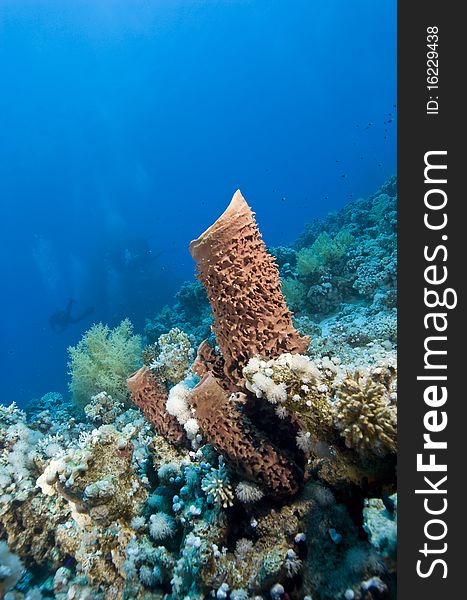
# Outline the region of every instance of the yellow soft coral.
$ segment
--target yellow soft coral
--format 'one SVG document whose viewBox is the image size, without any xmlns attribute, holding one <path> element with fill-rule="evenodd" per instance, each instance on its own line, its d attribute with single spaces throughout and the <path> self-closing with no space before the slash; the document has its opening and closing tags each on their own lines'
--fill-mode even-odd
<svg viewBox="0 0 467 600">
<path fill-rule="evenodd" d="M 125 319 L 116 328 L 111 329 L 101 323 L 93 325 L 84 335 L 77 345 L 68 348 L 70 358 L 68 364 L 71 381 L 69 387 L 75 403 L 82 408 L 90 401 L 92 396 L 104 391 L 111 395 L 116 402 L 124 402 L 128 395 L 126 381 L 129 375 L 141 365 L 141 337 L 133 334 L 133 326 L 129 320 Z"/>
</svg>

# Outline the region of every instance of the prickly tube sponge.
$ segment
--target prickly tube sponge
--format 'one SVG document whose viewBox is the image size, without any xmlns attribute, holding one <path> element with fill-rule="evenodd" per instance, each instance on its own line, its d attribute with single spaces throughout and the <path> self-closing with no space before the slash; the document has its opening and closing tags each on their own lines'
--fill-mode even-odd
<svg viewBox="0 0 467 600">
<path fill-rule="evenodd" d="M 205 288 L 214 314 L 213 330 L 216 335 L 216 340 L 225 362 L 224 373 L 234 385 L 243 381 L 242 370 L 252 356 L 257 355 L 267 358 L 273 358 L 285 352 L 302 353 L 307 349 L 309 339 L 299 335 L 292 325 L 291 314 L 287 308 L 282 294 L 279 273 L 274 259 L 267 251 L 251 210 L 238 189 L 225 212 L 197 239 L 190 243 L 190 252 L 197 264 L 198 277 Z"/>
<path fill-rule="evenodd" d="M 254 482 L 262 488 L 277 497 L 291 495 L 298 491 L 299 483 L 303 478 L 303 472 L 294 462 L 290 460 L 250 423 L 237 409 L 227 393 L 217 382 L 212 373 L 207 372 L 190 394 L 189 402 L 195 410 L 197 420 L 203 432 L 203 437 L 220 452 L 233 470 L 243 478 Z"/>
<path fill-rule="evenodd" d="M 181 445 L 185 443 L 186 439 L 186 435 L 184 430 L 175 417 L 169 414 L 166 409 L 167 392 L 164 386 L 158 382 L 146 365 L 134 373 L 127 381 L 128 388 L 130 392 L 132 401 L 140 408 L 148 422 L 152 425 L 157 432 L 162 435 L 169 441 L 176 445 Z"/>
</svg>

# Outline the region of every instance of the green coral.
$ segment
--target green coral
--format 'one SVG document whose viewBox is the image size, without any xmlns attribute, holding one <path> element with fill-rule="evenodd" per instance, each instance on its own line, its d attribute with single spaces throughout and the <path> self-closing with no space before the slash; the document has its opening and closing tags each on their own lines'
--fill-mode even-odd
<svg viewBox="0 0 467 600">
<path fill-rule="evenodd" d="M 312 275 L 323 267 L 334 263 L 338 261 L 343 257 L 353 240 L 353 236 L 346 229 L 342 230 L 333 238 L 326 232 L 321 233 L 316 239 L 310 248 L 304 248 L 297 254 L 297 270 L 299 275 L 305 277 Z"/>
<path fill-rule="evenodd" d="M 69 357 L 68 367 L 71 380 L 69 387 L 74 401 L 78 406 L 83 407 L 90 401 L 92 396 L 104 391 L 111 396 L 117 402 L 124 402 L 127 398 L 128 393 L 126 383 L 127 377 L 141 365 L 141 337 L 133 334 L 133 327 L 129 319 L 125 319 L 116 327 L 112 329 L 101 323 L 93 325 L 83 336 L 76 346 L 68 347 Z"/>
<path fill-rule="evenodd" d="M 304 284 L 298 280 L 291 277 L 286 277 L 282 279 L 282 291 L 285 297 L 287 305 L 290 309 L 294 310 L 298 308 L 303 302 L 306 298 L 308 290 Z"/>
</svg>

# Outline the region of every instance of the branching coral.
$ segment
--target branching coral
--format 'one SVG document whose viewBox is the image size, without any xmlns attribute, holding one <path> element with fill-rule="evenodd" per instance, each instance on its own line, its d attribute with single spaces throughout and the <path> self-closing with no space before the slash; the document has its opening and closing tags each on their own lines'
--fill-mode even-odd
<svg viewBox="0 0 467 600">
<path fill-rule="evenodd" d="M 82 408 L 90 401 L 92 396 L 104 391 L 111 395 L 118 402 L 125 402 L 128 397 L 126 382 L 127 378 L 141 363 L 141 337 L 133 334 L 133 328 L 129 320 L 125 319 L 116 328 L 112 329 L 102 324 L 93 325 L 84 335 L 77 345 L 68 347 L 69 359 L 68 365 L 71 381 L 69 386 L 76 404 Z"/>
<path fill-rule="evenodd" d="M 396 452 L 396 422 L 397 414 L 386 387 L 368 377 L 363 377 L 357 372 L 353 378 L 348 378 L 338 387 L 334 417 L 336 426 L 343 436 L 348 447 L 356 449 L 360 454 L 365 455 L 371 453 L 381 456 Z"/>
<path fill-rule="evenodd" d="M 115 401 L 107 392 L 101 392 L 91 397 L 91 401 L 84 407 L 84 411 L 88 419 L 97 425 L 113 423 L 118 415 L 122 413 L 124 405 Z"/>
<path fill-rule="evenodd" d="M 149 364 L 149 367 L 158 380 L 174 385 L 184 379 L 190 364 L 193 360 L 195 352 L 191 342 L 195 341 L 178 328 L 173 328 L 166 334 L 160 336 L 155 347 L 155 355 Z"/>
<path fill-rule="evenodd" d="M 198 239 L 191 242 L 190 251 L 197 264 L 200 279 L 206 290 L 215 318 L 213 329 L 225 363 L 224 371 L 226 378 L 235 384 L 242 379 L 242 370 L 251 356 L 257 354 L 269 357 L 276 356 L 283 352 L 300 352 L 306 349 L 308 339 L 300 337 L 294 328 L 281 291 L 279 275 L 274 259 L 267 251 L 259 232 L 252 212 L 241 194 L 238 190 L 228 207 L 218 220 L 205 231 Z"/>
</svg>

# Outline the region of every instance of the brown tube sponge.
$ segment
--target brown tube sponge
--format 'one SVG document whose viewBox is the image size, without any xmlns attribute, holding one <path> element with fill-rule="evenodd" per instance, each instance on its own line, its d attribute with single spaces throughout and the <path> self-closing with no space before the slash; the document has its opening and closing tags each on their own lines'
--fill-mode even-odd
<svg viewBox="0 0 467 600">
<path fill-rule="evenodd" d="M 189 403 L 195 409 L 196 417 L 203 433 L 203 437 L 221 453 L 234 471 L 242 477 L 253 481 L 267 491 L 278 497 L 292 495 L 299 490 L 299 482 L 303 481 L 303 471 L 274 446 L 238 411 L 228 395 L 217 382 L 212 373 L 208 372 L 190 394 Z"/>
<path fill-rule="evenodd" d="M 176 445 L 183 445 L 187 440 L 185 432 L 183 428 L 178 422 L 176 418 L 168 413 L 166 409 L 167 392 L 164 386 L 158 382 L 147 366 L 144 366 L 134 373 L 130 377 L 127 381 L 127 385 L 130 392 L 132 401 L 140 408 L 146 419 L 160 435 L 164 436 L 169 441 Z"/>
<path fill-rule="evenodd" d="M 198 348 L 197 355 L 190 369 L 201 378 L 206 372 L 211 372 L 222 388 L 228 392 L 232 392 L 237 391 L 237 387 L 233 385 L 231 381 L 226 379 L 224 371 L 225 363 L 224 359 L 220 354 L 216 354 L 215 350 L 207 340 L 204 340 Z"/>
<path fill-rule="evenodd" d="M 190 243 L 190 252 L 197 264 L 198 277 L 205 288 L 214 314 L 213 331 L 225 362 L 224 373 L 233 384 L 242 383 L 242 369 L 253 355 L 258 355 L 267 358 L 275 357 L 285 352 L 305 352 L 310 339 L 300 336 L 293 326 L 290 312 L 287 308 L 282 294 L 279 273 L 274 259 L 267 251 L 251 210 L 238 189 L 228 208 L 201 236 Z"/>
</svg>

